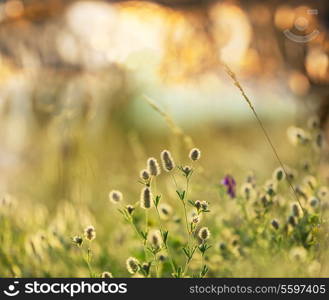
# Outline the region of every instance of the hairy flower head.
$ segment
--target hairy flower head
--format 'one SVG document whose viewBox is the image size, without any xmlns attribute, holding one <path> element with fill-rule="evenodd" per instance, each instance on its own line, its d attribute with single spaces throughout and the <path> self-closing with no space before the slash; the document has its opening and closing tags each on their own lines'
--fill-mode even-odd
<svg viewBox="0 0 329 300">
<path fill-rule="evenodd" d="M 144 170 L 141 170 L 140 174 L 140 178 L 144 181 L 148 181 L 150 178 L 150 174 L 148 170 L 146 169 L 142 169 Z"/>
<path fill-rule="evenodd" d="M 160 175 L 161 171 L 160 167 L 156 159 L 152 157 L 150 157 L 147 161 L 147 167 L 148 171 L 151 176 L 156 176 Z"/>
<path fill-rule="evenodd" d="M 147 209 L 151 208 L 153 205 L 153 196 L 150 188 L 148 187 L 146 187 L 142 189 L 141 194 L 140 204 L 142 208 Z"/>
<path fill-rule="evenodd" d="M 204 241 L 208 239 L 210 236 L 210 232 L 208 228 L 209 227 L 203 227 L 199 230 L 199 234 L 198 234 L 200 239 Z"/>
<path fill-rule="evenodd" d="M 94 227 L 90 225 L 91 226 L 86 227 L 84 231 L 85 238 L 90 241 L 91 241 L 96 238 L 96 232 Z"/>
<path fill-rule="evenodd" d="M 163 169 L 167 172 L 168 172 L 172 171 L 175 167 L 175 163 L 170 152 L 167 150 L 163 150 L 161 153 L 161 158 Z"/>
<path fill-rule="evenodd" d="M 80 236 L 74 236 L 72 239 L 73 243 L 75 244 L 79 247 L 81 247 L 83 243 L 83 238 Z"/>
<path fill-rule="evenodd" d="M 273 180 L 280 181 L 282 181 L 285 177 L 285 173 L 282 167 L 277 167 L 279 168 L 275 169 L 272 176 Z"/>
<path fill-rule="evenodd" d="M 162 242 L 162 240 L 161 235 L 159 230 L 153 230 L 149 232 L 148 236 L 148 240 L 150 244 L 151 244 L 153 248 L 157 249 L 161 248 Z"/>
<path fill-rule="evenodd" d="M 123 196 L 121 192 L 117 190 L 112 190 L 109 194 L 109 198 L 112 203 L 116 204 L 122 201 L 123 197 Z"/>
<path fill-rule="evenodd" d="M 112 273 L 106 271 L 102 273 L 101 277 L 104 278 L 113 278 L 113 277 Z"/>
<path fill-rule="evenodd" d="M 159 213 L 161 218 L 165 220 L 169 219 L 169 218 L 172 214 L 172 207 L 169 205 L 165 203 L 160 203 L 159 208 Z"/>
<path fill-rule="evenodd" d="M 126 261 L 126 265 L 127 269 L 130 274 L 134 274 L 138 272 L 140 268 L 140 264 L 138 260 L 137 259 L 133 257 L 129 257 Z"/>
<path fill-rule="evenodd" d="M 190 152 L 189 154 L 189 158 L 193 161 L 196 161 L 200 159 L 201 155 L 201 151 L 197 148 L 193 148 Z"/>
</svg>

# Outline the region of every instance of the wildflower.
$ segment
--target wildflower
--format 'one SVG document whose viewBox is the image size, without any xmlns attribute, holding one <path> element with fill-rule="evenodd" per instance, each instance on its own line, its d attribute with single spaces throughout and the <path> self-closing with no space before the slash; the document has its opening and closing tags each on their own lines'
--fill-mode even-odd
<svg viewBox="0 0 329 300">
<path fill-rule="evenodd" d="M 289 224 L 294 227 L 295 227 L 297 223 L 295 217 L 292 215 L 291 214 L 288 218 L 288 224 Z"/>
<path fill-rule="evenodd" d="M 203 227 L 199 230 L 199 234 L 198 234 L 201 240 L 205 241 L 206 240 L 210 237 L 210 232 L 208 228 L 207 227 Z"/>
<path fill-rule="evenodd" d="M 91 240 L 95 239 L 96 235 L 96 232 L 93 226 L 89 225 L 91 226 L 86 227 L 84 231 L 85 238 L 90 241 L 93 241 Z"/>
<path fill-rule="evenodd" d="M 129 257 L 126 261 L 126 265 L 127 269 L 130 274 L 134 274 L 138 272 L 140 268 L 140 264 L 138 260 L 137 259 L 133 257 Z"/>
<path fill-rule="evenodd" d="M 200 216 L 199 215 L 195 215 L 193 216 L 192 217 L 192 223 L 197 224 L 200 222 Z"/>
<path fill-rule="evenodd" d="M 122 201 L 123 197 L 122 193 L 120 191 L 116 190 L 112 190 L 109 194 L 109 198 L 112 203 L 116 204 Z"/>
<path fill-rule="evenodd" d="M 208 211 L 209 205 L 210 204 L 206 201 L 202 201 L 201 203 L 201 207 L 203 211 Z"/>
<path fill-rule="evenodd" d="M 79 247 L 81 247 L 83 243 L 83 238 L 80 236 L 74 236 L 72 239 L 73 243 L 74 243 Z"/>
<path fill-rule="evenodd" d="M 314 190 L 317 184 L 317 181 L 315 177 L 310 175 L 308 176 L 306 176 L 303 181 L 304 184 L 309 187 L 313 190 Z"/>
<path fill-rule="evenodd" d="M 161 247 L 162 241 L 160 232 L 157 230 L 153 230 L 155 231 L 151 231 L 148 235 L 148 239 L 153 248 L 158 249 Z"/>
<path fill-rule="evenodd" d="M 314 197 L 311 197 L 309 200 L 310 205 L 314 208 L 318 207 L 319 206 L 319 202 L 320 202 L 318 198 Z"/>
<path fill-rule="evenodd" d="M 282 167 L 277 168 L 275 171 L 274 169 L 273 176 L 273 180 L 280 181 L 284 179 L 285 175 L 284 170 L 283 171 Z"/>
<path fill-rule="evenodd" d="M 141 204 L 140 204 L 142 208 L 147 209 L 151 208 L 153 204 L 153 196 L 150 188 L 148 187 L 144 187 L 141 193 Z"/>
<path fill-rule="evenodd" d="M 225 185 L 227 188 L 227 193 L 231 198 L 235 198 L 236 196 L 236 192 L 235 190 L 236 186 L 236 182 L 232 176 L 230 175 L 226 175 L 222 181 L 221 180 L 221 184 Z"/>
<path fill-rule="evenodd" d="M 289 127 L 287 131 L 287 134 L 289 139 L 293 145 L 304 145 L 308 143 L 310 139 L 309 136 L 309 134 L 302 129 L 297 127 Z"/>
<path fill-rule="evenodd" d="M 147 160 L 148 171 L 151 176 L 158 176 L 161 172 L 161 170 L 157 161 L 155 158 L 152 157 Z"/>
<path fill-rule="evenodd" d="M 273 219 L 271 222 L 272 227 L 276 230 L 278 230 L 280 226 L 280 225 L 277 219 Z"/>
<path fill-rule="evenodd" d="M 191 167 L 187 165 L 188 166 L 184 166 L 182 169 L 182 170 L 186 177 L 188 177 L 190 174 L 192 170 L 192 168 Z"/>
<path fill-rule="evenodd" d="M 285 173 L 287 181 L 290 182 L 294 180 L 297 176 L 297 171 L 288 167 L 285 167 L 286 175 Z"/>
<path fill-rule="evenodd" d="M 166 260 L 166 256 L 162 254 L 160 254 L 159 257 L 158 257 L 160 262 L 164 262 Z"/>
<path fill-rule="evenodd" d="M 320 187 L 317 194 L 318 194 L 318 196 L 321 200 L 325 200 L 327 199 L 329 195 L 329 191 L 327 187 L 323 186 L 321 187 Z"/>
<path fill-rule="evenodd" d="M 131 205 L 127 205 L 126 208 L 127 211 L 129 215 L 132 215 L 133 211 L 134 213 L 135 208 Z"/>
<path fill-rule="evenodd" d="M 194 205 L 198 211 L 201 209 L 201 201 L 200 200 L 196 200 L 194 203 Z"/>
<path fill-rule="evenodd" d="M 163 167 L 163 169 L 167 172 L 169 172 L 175 168 L 175 163 L 172 157 L 170 152 L 167 150 L 163 150 L 161 153 L 161 159 Z"/>
<path fill-rule="evenodd" d="M 297 195 L 302 197 L 306 199 L 307 198 L 305 189 L 302 187 L 298 185 L 296 186 L 294 186 L 295 191 L 297 194 Z"/>
<path fill-rule="evenodd" d="M 263 206 L 266 207 L 270 204 L 269 196 L 267 194 L 263 194 L 260 196 L 260 200 Z"/>
<path fill-rule="evenodd" d="M 297 203 L 293 203 L 291 207 L 292 213 L 293 216 L 298 217 L 300 216 L 300 208 L 298 204 Z"/>
<path fill-rule="evenodd" d="M 144 170 L 141 170 L 140 174 L 140 178 L 145 181 L 148 181 L 150 178 L 150 174 L 147 169 L 142 169 Z"/>
<path fill-rule="evenodd" d="M 161 203 L 159 206 L 159 211 L 160 215 L 163 219 L 167 219 L 171 216 L 172 212 L 172 209 L 170 205 L 169 207 L 169 205 L 165 203 Z"/>
<path fill-rule="evenodd" d="M 189 158 L 193 161 L 196 161 L 200 159 L 201 155 L 201 151 L 197 148 L 193 148 L 190 152 L 189 154 Z"/>
<path fill-rule="evenodd" d="M 194 211 L 190 211 L 188 215 L 188 218 L 189 222 L 196 224 L 200 222 L 202 218 L 202 217 L 203 216 L 198 213 Z"/>
<path fill-rule="evenodd" d="M 106 271 L 102 273 L 101 277 L 104 278 L 113 278 L 113 277 L 112 273 L 108 272 L 106 272 Z"/>
<path fill-rule="evenodd" d="M 296 261 L 303 261 L 306 257 L 307 254 L 305 248 L 301 247 L 293 247 L 289 253 L 289 256 L 291 260 Z"/>
<path fill-rule="evenodd" d="M 315 130 L 319 128 L 320 126 L 320 121 L 318 116 L 313 116 L 310 118 L 309 119 L 307 123 L 308 128 L 312 130 Z"/>
<path fill-rule="evenodd" d="M 251 184 L 249 183 L 244 183 L 241 188 L 241 193 L 243 197 L 247 200 L 248 200 L 254 197 L 255 193 L 255 192 Z"/>
<path fill-rule="evenodd" d="M 270 196 L 274 196 L 276 194 L 277 188 L 277 184 L 276 182 L 272 180 L 268 180 L 265 184 L 265 189 L 266 193 Z"/>
</svg>

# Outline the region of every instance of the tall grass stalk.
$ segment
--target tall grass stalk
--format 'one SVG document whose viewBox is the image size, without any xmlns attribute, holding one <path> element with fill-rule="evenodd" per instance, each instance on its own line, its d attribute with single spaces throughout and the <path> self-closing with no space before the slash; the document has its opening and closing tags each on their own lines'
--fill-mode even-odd
<svg viewBox="0 0 329 300">
<path fill-rule="evenodd" d="M 258 115 L 251 101 L 247 95 L 246 94 L 243 88 L 237 78 L 235 73 L 233 72 L 229 66 L 224 63 L 222 63 L 224 67 L 226 72 L 233 81 L 234 85 L 239 89 L 244 99 L 247 103 L 251 110 L 263 133 L 275 156 L 280 165 L 285 173 L 286 179 L 296 199 L 304 214 L 305 210 L 301 203 L 294 187 L 283 163 L 279 156 L 277 151 L 262 121 Z"/>
</svg>

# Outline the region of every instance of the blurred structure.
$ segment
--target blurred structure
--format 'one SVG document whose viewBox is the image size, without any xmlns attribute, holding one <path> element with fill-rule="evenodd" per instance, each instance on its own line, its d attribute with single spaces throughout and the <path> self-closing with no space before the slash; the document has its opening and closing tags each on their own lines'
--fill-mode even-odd
<svg viewBox="0 0 329 300">
<path fill-rule="evenodd" d="M 303 104 L 313 110 L 317 107 L 321 113 L 322 122 L 325 127 L 329 106 L 328 86 L 329 78 L 329 43 L 328 34 L 329 2 L 324 0 L 312 1 L 291 1 L 275 0 L 266 2 L 257 0 L 248 1 L 184 0 L 160 0 L 138 1 L 110 0 L 102 1 L 46 0 L 8 0 L 0 2 L 0 50 L 2 61 L 1 81 L 11 73 L 25 71 L 36 80 L 40 76 L 54 82 L 49 85 L 54 86 L 62 80 L 67 84 L 69 79 L 96 71 L 109 69 L 123 72 L 122 64 L 124 57 L 147 46 L 153 47 L 161 57 L 162 63 L 158 70 L 163 78 L 170 82 L 181 82 L 199 77 L 209 73 L 218 72 L 220 62 L 224 61 L 234 68 L 241 77 L 263 80 L 275 78 L 283 83 L 295 94 L 303 100 Z M 130 32 L 139 31 L 139 35 L 135 35 Z M 136 38 L 130 43 L 130 38 Z M 143 24 L 139 24 L 136 18 Z"/>
</svg>

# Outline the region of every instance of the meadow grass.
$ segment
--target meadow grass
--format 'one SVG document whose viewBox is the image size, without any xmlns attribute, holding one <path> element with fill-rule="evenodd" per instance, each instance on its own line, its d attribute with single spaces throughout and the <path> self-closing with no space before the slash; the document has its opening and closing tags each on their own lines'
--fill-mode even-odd
<svg viewBox="0 0 329 300">
<path fill-rule="evenodd" d="M 228 69 L 228 73 L 251 109 L 273 153 L 270 152 L 254 123 L 220 129 L 214 124 L 186 133 L 162 108 L 146 95 L 146 101 L 168 126 L 168 133 L 153 135 L 133 131 L 126 135 L 124 123 L 115 119 L 100 131 L 89 131 L 86 121 L 79 119 L 58 139 L 58 123 L 54 122 L 36 133 L 30 147 L 25 151 L 33 153 L 19 173 L 10 177 L 9 190 L 3 194 L 0 204 L 0 276 L 5 277 L 256 277 L 300 277 L 329 276 L 328 240 L 329 191 L 322 167 L 326 147 L 318 120 L 312 117 L 303 128 L 290 126 L 287 131 L 287 140 L 283 131 L 285 125 L 270 127 L 270 134 L 232 71 Z M 284 141 L 275 147 L 272 139 Z"/>
</svg>

